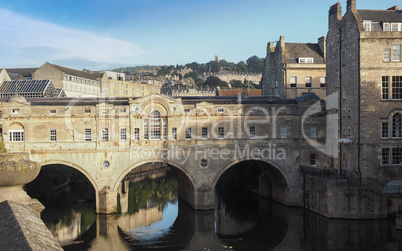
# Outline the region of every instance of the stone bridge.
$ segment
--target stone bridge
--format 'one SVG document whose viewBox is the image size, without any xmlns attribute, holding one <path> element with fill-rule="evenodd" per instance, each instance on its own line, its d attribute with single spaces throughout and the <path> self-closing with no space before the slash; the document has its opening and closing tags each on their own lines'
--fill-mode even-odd
<svg viewBox="0 0 402 251">
<path fill-rule="evenodd" d="M 317 113 L 313 117 L 305 119 L 301 116 L 316 102 L 321 109 L 323 105 L 315 100 L 301 102 L 265 96 L 257 97 L 193 97 L 174 99 L 155 94 L 141 98 L 85 99 L 68 98 L 58 99 L 26 99 L 20 96 L 15 96 L 2 102 L 2 133 L 5 146 L 9 151 L 29 153 L 30 159 L 38 162 L 42 166 L 53 164 L 62 164 L 76 169 L 85 175 L 92 184 L 96 192 L 96 209 L 98 213 L 115 213 L 117 209 L 117 195 L 121 182 L 128 173 L 144 164 L 159 163 L 170 166 L 176 173 L 179 181 L 179 196 L 195 209 L 206 210 L 214 208 L 214 197 L 215 185 L 224 172 L 241 162 L 252 161 L 262 169 L 264 175 L 260 176 L 260 187 L 264 187 L 262 193 L 287 205 L 301 206 L 303 201 L 302 184 L 298 165 L 324 166 L 329 158 L 307 142 L 306 135 L 318 143 L 325 144 L 325 112 Z"/>
</svg>

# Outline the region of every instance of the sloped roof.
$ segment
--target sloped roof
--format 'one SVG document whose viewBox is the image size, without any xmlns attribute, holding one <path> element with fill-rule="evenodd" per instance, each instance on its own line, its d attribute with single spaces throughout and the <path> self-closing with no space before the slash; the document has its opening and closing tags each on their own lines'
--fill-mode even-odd
<svg viewBox="0 0 402 251">
<path fill-rule="evenodd" d="M 63 88 L 56 88 L 57 92 L 57 96 L 60 97 L 66 97 L 66 94 Z"/>
<path fill-rule="evenodd" d="M 236 96 L 244 94 L 242 89 L 228 89 L 226 90 L 220 90 L 219 92 L 220 96 Z M 251 96 L 261 96 L 261 89 L 249 89 L 248 91 L 248 95 Z"/>
<path fill-rule="evenodd" d="M 0 94 L 11 94 L 16 93 L 20 94 L 31 93 L 42 93 L 45 91 L 49 84 L 52 84 L 51 80 L 16 80 L 12 81 L 4 81 L 2 85 L 0 87 Z"/>
<path fill-rule="evenodd" d="M 318 44 L 314 43 L 285 43 L 286 53 L 286 59 L 293 59 L 303 57 L 308 57 L 316 59 L 323 59 L 323 56 L 320 48 Z"/>
<path fill-rule="evenodd" d="M 8 73 L 9 76 L 11 80 L 20 80 L 18 79 L 26 80 L 27 78 L 17 73 Z"/>
<path fill-rule="evenodd" d="M 357 10 L 362 20 L 370 20 L 376 22 L 402 22 L 402 11 L 398 10 Z"/>
<path fill-rule="evenodd" d="M 102 73 L 93 73 L 86 70 L 87 71 L 81 71 L 57 65 L 53 64 L 50 64 L 53 66 L 66 74 L 92 80 L 97 80 L 102 77 Z"/>
<path fill-rule="evenodd" d="M 11 69 L 6 69 L 7 73 L 10 74 L 18 74 L 24 77 L 28 78 L 32 78 L 32 74 L 39 68 L 9 68 Z"/>
</svg>

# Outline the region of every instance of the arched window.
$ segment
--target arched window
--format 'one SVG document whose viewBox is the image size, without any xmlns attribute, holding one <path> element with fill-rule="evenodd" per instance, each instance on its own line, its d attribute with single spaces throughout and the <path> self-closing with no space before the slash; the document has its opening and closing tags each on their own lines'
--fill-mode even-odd
<svg viewBox="0 0 402 251">
<path fill-rule="evenodd" d="M 24 127 L 19 123 L 14 123 L 10 125 L 9 130 L 9 141 L 12 142 L 24 142 Z"/>
<path fill-rule="evenodd" d="M 156 110 L 155 110 L 151 112 L 150 117 L 150 134 L 151 140 L 160 140 L 161 138 L 161 123 L 160 112 Z"/>
<path fill-rule="evenodd" d="M 395 137 L 402 137 L 402 131 L 401 118 L 401 114 L 399 113 L 395 113 L 392 118 L 392 136 Z"/>
</svg>

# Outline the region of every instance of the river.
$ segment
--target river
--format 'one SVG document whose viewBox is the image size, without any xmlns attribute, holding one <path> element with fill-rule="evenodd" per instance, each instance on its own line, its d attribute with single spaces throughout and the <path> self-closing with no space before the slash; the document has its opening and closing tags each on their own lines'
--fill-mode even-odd
<svg viewBox="0 0 402 251">
<path fill-rule="evenodd" d="M 205 211 L 196 211 L 177 198 L 177 180 L 169 171 L 164 174 L 146 178 L 137 176 L 123 181 L 118 197 L 118 215 L 95 215 L 94 204 L 78 203 L 71 207 L 63 205 L 48 207 L 42 212 L 42 219 L 66 250 L 400 250 L 402 246 L 402 232 L 396 231 L 393 219 L 363 221 L 343 220 L 331 220 L 299 208 L 287 207 L 269 200 L 246 194 L 230 192 L 216 195 L 215 210 Z"/>
</svg>

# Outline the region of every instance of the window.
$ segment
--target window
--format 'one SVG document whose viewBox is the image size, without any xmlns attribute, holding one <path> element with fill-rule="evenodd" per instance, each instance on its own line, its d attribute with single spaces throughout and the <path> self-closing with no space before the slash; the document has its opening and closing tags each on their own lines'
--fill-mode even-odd
<svg viewBox="0 0 402 251">
<path fill-rule="evenodd" d="M 287 128 L 285 127 L 281 127 L 280 130 L 281 134 L 281 138 L 283 139 L 287 137 Z"/>
<path fill-rule="evenodd" d="M 222 108 L 218 108 L 218 110 L 217 111 L 221 113 L 225 112 L 224 111 L 224 109 Z"/>
<path fill-rule="evenodd" d="M 185 136 L 186 140 L 191 140 L 191 128 L 186 128 L 186 132 L 185 130 L 186 134 Z"/>
<path fill-rule="evenodd" d="M 401 45 L 394 45 L 393 48 L 393 61 L 400 61 L 401 59 Z"/>
<path fill-rule="evenodd" d="M 391 31 L 398 31 L 399 29 L 399 24 L 397 23 L 391 23 Z"/>
<path fill-rule="evenodd" d="M 391 98 L 395 100 L 402 100 L 402 76 L 392 76 L 392 81 L 390 84 L 390 77 L 386 76 L 382 76 L 382 100 L 386 100 Z"/>
<path fill-rule="evenodd" d="M 139 132 L 140 134 L 139 128 L 134 128 L 134 139 L 138 141 L 139 139 Z"/>
<path fill-rule="evenodd" d="M 185 107 L 184 112 L 188 113 L 189 111 L 190 113 L 190 109 L 186 108 Z"/>
<path fill-rule="evenodd" d="M 390 149 L 388 148 L 382 148 L 382 154 L 381 161 L 382 165 L 388 165 L 390 164 L 389 160 L 390 154 Z"/>
<path fill-rule="evenodd" d="M 91 141 L 91 129 L 85 129 L 85 141 Z"/>
<path fill-rule="evenodd" d="M 122 141 L 126 141 L 127 139 L 126 128 L 121 128 L 120 131 L 120 140 Z"/>
<path fill-rule="evenodd" d="M 297 77 L 290 77 L 290 87 L 292 87 L 296 88 L 297 86 Z"/>
<path fill-rule="evenodd" d="M 208 128 L 206 127 L 202 127 L 202 139 L 208 139 Z"/>
<path fill-rule="evenodd" d="M 167 140 L 168 138 L 168 121 L 165 117 L 165 119 L 163 119 L 163 139 Z"/>
<path fill-rule="evenodd" d="M 224 139 L 224 127 L 219 127 L 218 130 L 218 139 Z"/>
<path fill-rule="evenodd" d="M 393 148 L 392 151 L 392 164 L 397 165 L 398 165 L 402 164 L 402 148 Z"/>
<path fill-rule="evenodd" d="M 50 141 L 55 142 L 56 142 L 57 138 L 56 131 L 56 129 L 51 129 L 50 132 Z"/>
<path fill-rule="evenodd" d="M 310 137 L 311 139 L 315 139 L 317 136 L 316 131 L 316 127 L 310 127 Z"/>
<path fill-rule="evenodd" d="M 56 114 L 56 110 L 50 110 L 49 113 L 52 114 Z"/>
<path fill-rule="evenodd" d="M 363 23 L 365 30 L 366 31 L 371 31 L 371 21 L 364 20 Z"/>
<path fill-rule="evenodd" d="M 119 112 L 122 113 L 126 113 L 126 108 L 121 108 Z"/>
<path fill-rule="evenodd" d="M 401 114 L 399 113 L 395 113 L 392 118 L 392 137 L 394 137 L 398 138 L 402 137 L 402 131 L 401 133 L 402 128 L 401 121 Z"/>
<path fill-rule="evenodd" d="M 390 62 L 391 60 L 391 49 L 385 49 L 384 52 L 384 62 Z"/>
<path fill-rule="evenodd" d="M 154 111 L 151 112 L 150 117 L 150 130 L 151 140 L 160 140 L 161 138 L 161 122 L 160 115 L 159 111 L 154 110 Z"/>
<path fill-rule="evenodd" d="M 389 99 L 389 77 L 387 76 L 383 76 L 382 79 L 382 99 L 385 100 Z"/>
<path fill-rule="evenodd" d="M 10 142 L 23 142 L 24 140 L 24 130 L 10 130 L 9 132 Z"/>
<path fill-rule="evenodd" d="M 325 88 L 326 86 L 326 77 L 320 77 L 320 86 L 321 88 Z"/>
<path fill-rule="evenodd" d="M 255 107 L 251 107 L 249 111 L 251 112 L 255 112 L 256 110 L 256 108 Z"/>
<path fill-rule="evenodd" d="M 393 76 L 392 79 L 392 99 L 402 99 L 402 76 Z"/>
<path fill-rule="evenodd" d="M 12 114 L 19 114 L 20 113 L 20 109 L 12 109 Z"/>
<path fill-rule="evenodd" d="M 389 136 L 389 123 L 387 122 L 383 122 L 382 124 L 381 137 L 384 138 L 388 138 Z"/>
<path fill-rule="evenodd" d="M 108 141 L 109 139 L 108 128 L 104 128 L 103 130 L 102 128 L 102 140 L 104 141 Z"/>
<path fill-rule="evenodd" d="M 299 58 L 298 61 L 298 63 L 314 63 L 314 59 L 312 58 Z"/>
<path fill-rule="evenodd" d="M 316 164 L 316 155 L 314 154 L 310 154 L 310 164 L 311 166 L 315 166 Z"/>
<path fill-rule="evenodd" d="M 312 77 L 305 77 L 305 87 L 307 88 L 311 88 L 312 86 Z"/>
<path fill-rule="evenodd" d="M 383 31 L 390 31 L 390 23 L 383 23 Z"/>
<path fill-rule="evenodd" d="M 172 139 L 177 140 L 177 128 L 172 128 Z"/>
<path fill-rule="evenodd" d="M 256 137 L 256 128 L 253 126 L 249 128 L 250 138 L 253 139 Z"/>
</svg>

